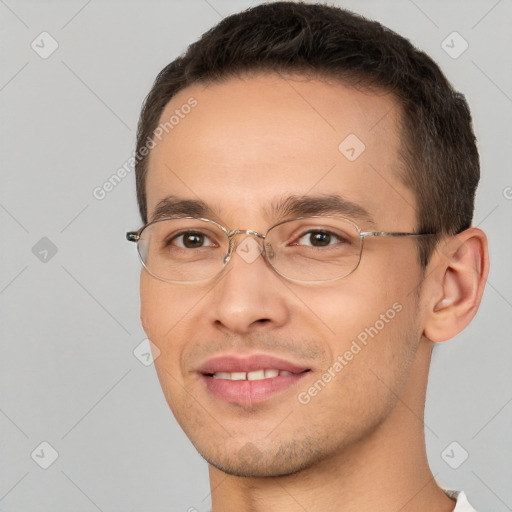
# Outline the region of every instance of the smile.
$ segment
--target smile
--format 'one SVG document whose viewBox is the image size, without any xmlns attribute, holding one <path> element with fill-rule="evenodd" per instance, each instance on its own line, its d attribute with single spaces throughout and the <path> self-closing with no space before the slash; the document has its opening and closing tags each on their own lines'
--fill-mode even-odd
<svg viewBox="0 0 512 512">
<path fill-rule="evenodd" d="M 242 405 L 253 405 L 264 401 L 292 387 L 308 373 L 311 369 L 274 356 L 262 354 L 248 356 L 230 355 L 218 356 L 209 360 L 197 370 L 206 388 L 207 393 L 212 397 L 219 399 L 225 402 Z"/>
<path fill-rule="evenodd" d="M 285 370 L 271 369 L 261 369 L 248 372 L 217 372 L 213 374 L 213 378 L 219 379 L 234 380 L 238 381 L 243 380 L 247 380 L 251 381 L 267 379 L 279 376 L 293 375 L 291 374 L 293 373 Z"/>
</svg>

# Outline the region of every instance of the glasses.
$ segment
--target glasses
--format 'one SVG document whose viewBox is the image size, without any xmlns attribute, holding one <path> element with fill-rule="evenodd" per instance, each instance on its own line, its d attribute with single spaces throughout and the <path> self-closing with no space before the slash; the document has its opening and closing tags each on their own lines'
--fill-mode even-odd
<svg viewBox="0 0 512 512">
<path fill-rule="evenodd" d="M 147 224 L 137 231 L 126 233 L 127 240 L 137 243 L 138 251 L 142 265 L 152 276 L 166 282 L 187 284 L 196 283 L 212 279 L 220 274 L 230 260 L 236 247 L 237 253 L 248 262 L 253 261 L 261 254 L 276 273 L 289 280 L 304 283 L 321 283 L 340 279 L 354 272 L 359 265 L 365 238 L 376 237 L 401 237 L 430 235 L 434 233 L 382 232 L 363 231 L 354 223 L 345 217 L 309 216 L 284 221 L 270 227 L 265 235 L 251 230 L 230 230 L 210 219 L 190 217 L 177 217 L 160 219 Z M 253 243 L 235 244 L 234 236 L 243 234 L 253 237 Z M 254 239 L 261 239 L 263 243 L 257 243 Z"/>
</svg>

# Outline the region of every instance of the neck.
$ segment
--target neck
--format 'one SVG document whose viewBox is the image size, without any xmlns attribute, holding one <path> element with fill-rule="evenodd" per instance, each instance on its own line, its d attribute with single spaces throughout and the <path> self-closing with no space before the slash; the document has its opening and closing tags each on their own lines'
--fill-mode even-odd
<svg viewBox="0 0 512 512">
<path fill-rule="evenodd" d="M 397 512 L 452 512 L 456 504 L 437 485 L 428 465 L 425 448 L 423 416 L 427 378 L 432 343 L 422 340 L 407 386 L 390 415 L 367 437 L 311 467 L 296 474 L 276 477 L 252 478 L 232 476 L 210 466 L 210 482 L 212 493 L 212 512 L 233 512 L 241 510 L 248 512 L 260 512 L 272 510 L 287 512 L 331 512 Z"/>
</svg>

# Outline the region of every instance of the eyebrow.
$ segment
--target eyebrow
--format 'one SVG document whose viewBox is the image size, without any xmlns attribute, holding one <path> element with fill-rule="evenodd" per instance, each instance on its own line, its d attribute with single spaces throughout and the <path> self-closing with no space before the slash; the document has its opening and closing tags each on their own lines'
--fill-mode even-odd
<svg viewBox="0 0 512 512">
<path fill-rule="evenodd" d="M 362 206 L 336 194 L 331 195 L 307 196 L 290 195 L 272 202 L 270 206 L 265 209 L 267 216 L 278 221 L 291 217 L 323 215 L 340 215 L 369 224 L 376 225 L 372 215 Z M 154 210 L 150 220 L 154 221 L 169 217 L 181 216 L 200 217 L 208 218 L 217 217 L 213 209 L 201 200 L 185 199 L 170 195 L 159 201 Z"/>
<path fill-rule="evenodd" d="M 339 215 L 353 219 L 362 221 L 375 226 L 375 221 L 367 209 L 360 205 L 347 199 L 340 195 L 332 194 L 331 195 L 309 196 L 298 196 L 292 195 L 272 203 L 271 210 L 274 216 L 283 218 L 291 216 Z"/>
<path fill-rule="evenodd" d="M 152 221 L 163 219 L 161 218 L 180 216 L 201 217 L 208 217 L 213 216 L 213 212 L 203 201 L 199 200 L 182 199 L 172 195 L 170 195 L 160 200 L 156 206 L 150 219 Z"/>
</svg>

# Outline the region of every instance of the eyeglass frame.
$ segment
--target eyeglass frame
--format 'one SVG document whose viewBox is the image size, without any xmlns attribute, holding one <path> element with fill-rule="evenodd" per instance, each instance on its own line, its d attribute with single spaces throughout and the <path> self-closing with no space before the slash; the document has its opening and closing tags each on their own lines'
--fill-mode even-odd
<svg viewBox="0 0 512 512">
<path fill-rule="evenodd" d="M 220 229 L 228 237 L 229 248 L 223 259 L 223 265 L 221 270 L 216 274 L 209 278 L 201 280 L 200 282 L 204 282 L 212 280 L 220 275 L 228 264 L 237 245 L 233 242 L 233 237 L 239 234 L 244 234 L 265 240 L 271 230 L 283 224 L 297 220 L 325 218 L 334 219 L 340 219 L 349 223 L 356 228 L 361 242 L 360 247 L 358 261 L 357 265 L 348 273 L 342 276 L 328 280 L 314 281 L 303 281 L 290 278 L 282 274 L 271 262 L 267 254 L 267 245 L 263 242 L 263 252 L 261 253 L 268 264 L 277 274 L 289 281 L 306 284 L 315 284 L 333 282 L 344 278 L 351 274 L 359 267 L 363 251 L 364 241 L 366 238 L 377 237 L 397 237 L 420 236 L 431 236 L 438 233 L 370 231 L 363 231 L 355 222 L 348 218 L 343 216 L 327 215 L 314 215 L 310 216 L 303 216 L 284 220 L 277 223 L 268 228 L 265 234 L 252 230 L 229 230 L 224 226 L 213 220 L 201 217 L 187 216 L 169 217 L 159 218 L 147 223 L 136 231 L 130 231 L 126 232 L 126 240 L 137 243 L 140 241 L 140 236 L 145 229 L 156 223 L 171 220 L 199 220 L 213 224 Z M 138 249 L 139 258 L 144 268 L 154 277 L 164 282 L 175 284 L 193 284 L 199 281 L 172 281 L 158 276 L 152 273 L 143 260 L 139 250 Z"/>
</svg>

